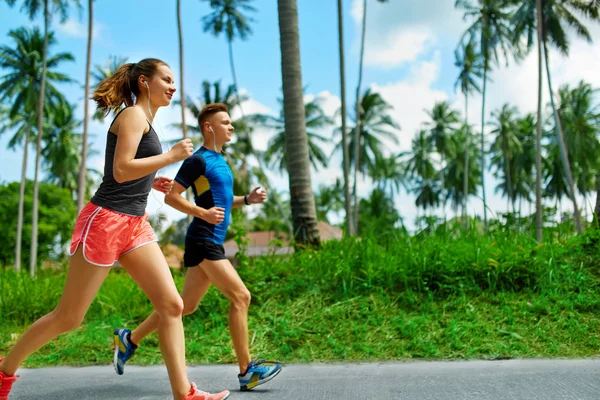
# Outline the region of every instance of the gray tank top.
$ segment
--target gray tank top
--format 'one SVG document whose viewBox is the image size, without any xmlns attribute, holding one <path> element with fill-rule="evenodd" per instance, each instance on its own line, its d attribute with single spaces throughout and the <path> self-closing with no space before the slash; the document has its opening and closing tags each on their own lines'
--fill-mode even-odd
<svg viewBox="0 0 600 400">
<path fill-rule="evenodd" d="M 135 216 L 143 216 L 147 205 L 147 201 L 156 173 L 150 174 L 135 180 L 119 183 L 114 179 L 113 172 L 113 163 L 117 140 L 118 136 L 110 131 L 112 127 L 112 123 L 108 130 L 105 157 L 104 176 L 101 184 L 92 198 L 91 202 L 97 205 L 117 212 Z M 149 122 L 150 130 L 145 134 L 143 134 L 136 153 L 135 159 L 145 158 L 158 155 L 162 153 L 162 148 L 158 136 Z"/>
</svg>

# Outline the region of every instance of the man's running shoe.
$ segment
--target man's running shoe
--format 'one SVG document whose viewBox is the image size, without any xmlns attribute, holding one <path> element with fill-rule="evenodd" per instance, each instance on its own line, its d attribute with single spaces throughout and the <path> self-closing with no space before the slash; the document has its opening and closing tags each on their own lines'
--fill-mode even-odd
<svg viewBox="0 0 600 400">
<path fill-rule="evenodd" d="M 132 357 L 134 353 L 137 348 L 137 345 L 133 344 L 130 337 L 131 331 L 123 328 L 114 330 L 114 354 L 113 363 L 115 370 L 119 375 L 123 375 L 126 362 Z"/>
<path fill-rule="evenodd" d="M 240 385 L 240 389 L 243 391 L 250 390 L 271 380 L 281 372 L 282 367 L 280 363 L 262 360 L 257 361 L 252 360 L 248 366 L 245 374 L 239 374 L 238 377 Z"/>
</svg>

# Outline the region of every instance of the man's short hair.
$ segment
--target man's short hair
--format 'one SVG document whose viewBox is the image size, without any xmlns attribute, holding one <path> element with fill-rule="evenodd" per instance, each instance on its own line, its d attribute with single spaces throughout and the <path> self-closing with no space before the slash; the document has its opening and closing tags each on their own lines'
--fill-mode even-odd
<svg viewBox="0 0 600 400">
<path fill-rule="evenodd" d="M 225 104 L 221 103 L 212 103 L 204 106 L 200 112 L 198 116 L 198 122 L 201 133 L 203 133 L 202 128 L 203 130 L 203 124 L 213 115 L 220 112 L 228 112 L 228 108 Z"/>
</svg>

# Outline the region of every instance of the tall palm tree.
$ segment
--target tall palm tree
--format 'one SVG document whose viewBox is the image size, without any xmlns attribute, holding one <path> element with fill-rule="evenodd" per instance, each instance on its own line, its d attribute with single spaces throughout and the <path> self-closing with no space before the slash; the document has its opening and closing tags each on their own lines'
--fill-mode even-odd
<svg viewBox="0 0 600 400">
<path fill-rule="evenodd" d="M 467 193 L 463 200 L 463 216 L 466 222 L 467 211 L 469 180 L 469 150 L 471 141 L 471 137 L 468 113 L 468 99 L 470 94 L 474 92 L 480 93 L 481 91 L 478 81 L 483 77 L 483 65 L 480 53 L 476 51 L 475 45 L 472 41 L 462 45 L 459 53 L 459 48 L 455 52 L 455 66 L 459 68 L 459 75 L 455 83 L 455 90 L 459 85 L 465 98 L 465 122 L 464 127 L 467 129 L 465 133 L 465 143 L 464 161 L 465 177 L 463 189 L 463 193 Z"/>
<path fill-rule="evenodd" d="M 333 124 L 333 120 L 325 114 L 322 108 L 320 98 L 316 98 L 310 101 L 304 103 L 305 113 L 306 131 L 309 149 L 309 160 L 314 169 L 317 170 L 321 167 L 327 167 L 328 162 L 328 158 L 322 148 L 323 144 L 329 143 L 329 139 L 316 132 Z M 264 114 L 248 116 L 249 122 L 262 125 L 268 128 L 274 129 L 278 131 L 269 141 L 264 157 L 269 166 L 282 172 L 286 170 L 287 160 L 285 141 L 286 136 L 284 111 L 283 106 L 278 118 Z"/>
<path fill-rule="evenodd" d="M 204 27 L 204 32 L 209 32 L 218 37 L 221 33 L 225 34 L 228 44 L 230 65 L 236 94 L 239 96 L 239 87 L 235 70 L 232 45 L 233 40 L 237 37 L 245 41 L 252 32 L 249 24 L 255 21 L 245 13 L 251 13 L 257 10 L 251 4 L 254 0 L 202 0 L 208 2 L 213 12 L 203 17 Z M 242 119 L 244 116 L 241 101 L 237 100 L 242 114 Z"/>
<path fill-rule="evenodd" d="M 75 60 L 70 53 L 59 53 L 48 57 L 47 81 L 43 86 L 40 78 L 42 74 L 40 62 L 45 47 L 52 47 L 57 43 L 51 32 L 46 41 L 37 28 L 30 30 L 21 28 L 9 32 L 8 36 L 14 41 L 14 48 L 6 45 L 0 47 L 0 67 L 9 72 L 0 78 L 0 103 L 13 103 L 8 112 L 8 117 L 13 120 L 19 116 L 35 116 L 37 121 L 37 99 L 43 87 L 46 100 L 43 108 L 54 107 L 62 101 L 62 95 L 53 84 L 71 82 L 67 75 L 55 71 L 57 67 L 64 62 Z M 25 174 L 29 141 L 33 132 L 39 132 L 31 118 L 25 118 L 21 120 L 24 129 L 19 137 L 19 143 L 23 139 L 24 155 L 21 182 L 17 228 L 17 239 L 15 247 L 15 269 L 20 270 L 24 194 L 26 178 Z"/>
<path fill-rule="evenodd" d="M 564 144 L 564 137 L 555 104 L 551 76 L 549 68 L 549 62 L 548 43 L 553 44 L 563 55 L 568 55 L 570 43 L 565 28 L 572 28 L 576 34 L 589 42 L 593 41 L 585 25 L 573 14 L 577 13 L 592 20 L 600 21 L 599 15 L 600 3 L 596 1 L 585 2 L 577 0 L 523 0 L 514 17 L 514 33 L 515 41 L 525 42 L 529 51 L 533 46 L 533 31 L 537 29 L 538 35 L 538 60 L 539 64 L 538 71 L 541 79 L 542 48 L 544 53 L 547 78 L 554 118 L 555 130 L 556 135 L 570 196 L 573 203 L 575 222 L 578 231 L 582 233 L 582 227 L 576 199 L 573 179 L 569 161 L 569 155 Z M 539 113 L 541 113 L 541 98 L 538 102 Z"/>
<path fill-rule="evenodd" d="M 448 145 L 449 137 L 457 130 L 459 121 L 459 114 L 456 110 L 452 110 L 448 101 L 436 102 L 431 111 L 425 110 L 431 120 L 424 123 L 429 128 L 430 138 L 439 155 L 441 160 L 440 171 L 440 182 L 442 193 L 443 210 L 445 213 L 445 192 L 444 177 L 445 161 L 449 150 Z"/>
<path fill-rule="evenodd" d="M 77 213 L 79 214 L 83 207 L 86 193 L 86 180 L 88 145 L 89 102 L 90 94 L 91 57 L 92 49 L 93 23 L 93 0 L 88 0 L 88 33 L 87 46 L 86 63 L 85 82 L 84 105 L 84 109 L 83 132 L 81 148 L 81 164 L 79 167 L 78 191 L 77 200 Z"/>
<path fill-rule="evenodd" d="M 344 46 L 343 29 L 343 12 L 342 8 L 343 4 L 342 0 L 337 0 L 338 22 L 339 55 L 340 61 L 340 80 L 341 116 L 342 120 L 341 122 L 343 167 L 344 185 L 344 200 L 346 216 L 346 230 L 349 235 L 354 235 L 354 226 L 352 222 L 352 202 L 350 194 L 349 158 L 348 139 L 348 132 L 346 128 L 346 111 L 345 68 Z"/>
<path fill-rule="evenodd" d="M 73 3 L 81 10 L 81 5 L 79 0 L 23 0 L 22 8 L 28 15 L 32 21 L 41 10 L 43 12 L 44 26 L 44 42 L 41 60 L 42 64 L 40 85 L 40 89 L 37 106 L 37 124 L 36 157 L 34 173 L 33 207 L 32 228 L 31 254 L 30 261 L 30 274 L 34 276 L 37 263 L 37 255 L 39 200 L 39 183 L 38 174 L 41 156 L 43 131 L 45 90 L 48 62 L 47 57 L 47 53 L 50 31 L 51 15 L 57 13 L 60 17 L 61 24 L 67 21 L 69 4 Z"/>
<path fill-rule="evenodd" d="M 363 112 L 361 109 L 363 102 L 361 98 L 362 86 L 363 67 L 365 47 L 367 11 L 367 0 L 363 0 L 363 10 L 361 36 L 361 44 L 359 60 L 358 83 L 357 82 L 355 109 L 356 121 L 354 132 L 354 153 L 356 157 L 353 192 L 354 206 L 354 213 L 353 217 L 354 227 L 354 232 L 358 232 L 359 204 L 357 195 L 358 185 L 357 181 L 360 162 L 361 153 L 359 148 L 360 144 L 361 126 L 361 117 Z M 384 3 L 388 0 L 376 0 L 380 3 Z"/>
<path fill-rule="evenodd" d="M 178 34 L 179 54 L 179 64 L 180 94 L 181 98 L 180 102 L 181 110 L 181 117 L 182 121 L 181 126 L 184 140 L 188 137 L 186 118 L 186 98 L 185 94 L 184 71 L 184 57 L 183 38 L 181 18 L 181 0 L 176 0 L 176 14 Z M 189 187 L 186 191 L 186 196 L 188 201 L 192 201 L 192 193 Z M 193 218 L 189 214 L 187 217 L 189 223 L 191 223 Z"/>
<path fill-rule="evenodd" d="M 294 233 L 296 240 L 300 243 L 318 246 L 320 242 L 317 227 L 316 211 L 311 183 L 309 153 L 306 130 L 300 57 L 300 51 L 297 4 L 296 0 L 278 0 L 278 12 L 282 63 L 281 68 L 282 73 L 286 140 L 286 152 L 288 156 L 288 165 L 290 195 Z"/>
<path fill-rule="evenodd" d="M 380 94 L 367 89 L 361 98 L 362 101 L 361 110 L 362 115 L 358 118 L 361 122 L 359 140 L 359 147 L 355 143 L 356 137 L 351 137 L 349 148 L 349 161 L 351 166 L 354 166 L 355 176 L 357 171 L 365 174 L 374 169 L 376 159 L 384 157 L 384 150 L 386 146 L 385 139 L 397 145 L 398 141 L 396 134 L 391 130 L 399 130 L 400 126 L 396 123 L 389 113 L 393 108 L 390 104 L 386 102 Z M 341 148 L 343 144 L 340 140 L 337 145 L 337 149 Z M 354 177 L 355 181 L 358 179 L 358 175 Z M 360 150 L 356 153 L 356 147 Z M 354 122 L 356 122 L 356 116 Z"/>
<path fill-rule="evenodd" d="M 127 57 L 121 57 L 113 55 L 108 58 L 105 65 L 95 64 L 95 70 L 91 72 L 95 82 L 93 87 L 96 88 L 100 82 L 116 73 L 120 66 L 127 62 Z M 92 118 L 93 120 L 101 121 L 105 118 L 105 114 L 100 110 L 96 110 Z"/>
<path fill-rule="evenodd" d="M 508 10 L 510 4 L 502 0 L 477 0 L 475 6 L 471 0 L 456 0 L 455 6 L 465 10 L 464 19 L 475 19 L 461 39 L 461 43 L 469 42 L 479 39 L 479 48 L 483 61 L 482 121 L 481 123 L 480 156 L 482 179 L 482 195 L 484 214 L 484 226 L 487 231 L 487 206 L 484 175 L 485 167 L 485 105 L 488 75 L 493 64 L 497 65 L 499 61 L 498 49 L 502 50 L 506 59 L 508 54 L 508 46 L 512 38 L 512 32 L 509 24 L 511 16 Z M 519 55 L 519 50 L 517 46 L 514 51 Z"/>
</svg>

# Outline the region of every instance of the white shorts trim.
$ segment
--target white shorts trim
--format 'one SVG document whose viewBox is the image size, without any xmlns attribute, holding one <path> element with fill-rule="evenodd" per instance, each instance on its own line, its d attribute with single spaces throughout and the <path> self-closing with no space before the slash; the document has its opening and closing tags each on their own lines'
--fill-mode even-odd
<svg viewBox="0 0 600 400">
<path fill-rule="evenodd" d="M 97 266 L 104 267 L 111 267 L 114 265 L 114 261 L 110 264 L 102 264 L 96 263 L 88 259 L 85 253 L 85 248 L 87 237 L 94 219 L 103 208 L 100 206 L 96 206 L 98 207 L 90 216 L 86 222 L 84 226 L 85 231 L 82 239 L 78 241 L 74 251 L 73 252 L 69 251 L 69 256 L 73 256 L 81 244 L 83 244 L 82 250 L 84 259 L 89 263 Z"/>
<path fill-rule="evenodd" d="M 147 242 L 145 242 L 133 248 L 128 250 L 120 255 L 119 258 L 139 248 L 151 243 L 158 242 L 158 239 L 154 239 Z"/>
</svg>

